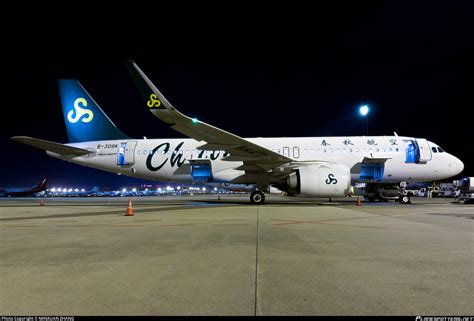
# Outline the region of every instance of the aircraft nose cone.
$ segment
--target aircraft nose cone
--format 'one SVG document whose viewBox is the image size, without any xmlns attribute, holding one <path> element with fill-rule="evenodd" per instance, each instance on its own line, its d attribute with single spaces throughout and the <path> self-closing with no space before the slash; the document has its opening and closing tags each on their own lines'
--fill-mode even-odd
<svg viewBox="0 0 474 321">
<path fill-rule="evenodd" d="M 456 175 L 460 173 L 464 170 L 464 166 L 463 162 L 459 159 L 455 157 L 455 164 L 457 165 L 455 165 L 457 169 L 457 171 Z"/>
<path fill-rule="evenodd" d="M 453 172 L 453 176 L 458 174 L 462 172 L 464 168 L 464 165 L 462 161 L 456 157 L 452 155 L 452 159 L 450 163 L 451 171 Z"/>
</svg>

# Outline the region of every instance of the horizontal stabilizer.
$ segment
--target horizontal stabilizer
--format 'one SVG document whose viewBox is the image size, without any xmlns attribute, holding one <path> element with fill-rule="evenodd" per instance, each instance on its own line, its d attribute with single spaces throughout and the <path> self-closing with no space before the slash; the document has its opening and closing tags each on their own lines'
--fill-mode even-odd
<svg viewBox="0 0 474 321">
<path fill-rule="evenodd" d="M 15 136 L 10 139 L 20 142 L 43 150 L 52 152 L 60 155 L 64 155 L 83 156 L 92 153 L 92 151 L 80 148 L 74 147 L 53 142 L 34 138 L 25 136 Z"/>
</svg>

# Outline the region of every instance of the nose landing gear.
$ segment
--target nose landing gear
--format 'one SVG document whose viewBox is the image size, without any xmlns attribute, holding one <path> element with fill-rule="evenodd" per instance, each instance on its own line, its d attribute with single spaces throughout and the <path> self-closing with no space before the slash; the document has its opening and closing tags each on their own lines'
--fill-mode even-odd
<svg viewBox="0 0 474 321">
<path fill-rule="evenodd" d="M 411 204 L 410 196 L 408 194 L 406 190 L 406 182 L 401 182 L 400 185 L 399 202 L 401 204 Z"/>
<path fill-rule="evenodd" d="M 407 195 L 400 195 L 399 199 L 399 203 L 402 204 L 411 204 L 411 201 L 409 196 Z"/>
</svg>

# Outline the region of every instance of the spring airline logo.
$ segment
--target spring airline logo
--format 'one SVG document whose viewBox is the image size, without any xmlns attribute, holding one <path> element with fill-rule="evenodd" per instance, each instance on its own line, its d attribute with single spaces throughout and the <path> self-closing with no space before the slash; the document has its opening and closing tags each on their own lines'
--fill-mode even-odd
<svg viewBox="0 0 474 321">
<path fill-rule="evenodd" d="M 147 106 L 150 108 L 160 107 L 161 103 L 158 99 L 156 95 L 157 94 L 152 94 L 151 93 L 150 98 L 147 102 Z"/>
<path fill-rule="evenodd" d="M 77 98 L 74 102 L 74 110 L 70 110 L 67 115 L 67 118 L 70 123 L 76 123 L 80 120 L 85 123 L 87 123 L 91 122 L 94 116 L 93 112 L 91 110 L 83 108 L 83 107 L 87 107 L 87 100 L 83 98 Z M 74 117 L 73 119 L 73 115 L 74 113 Z M 85 116 L 87 117 L 82 117 Z"/>
<path fill-rule="evenodd" d="M 333 177 L 335 176 L 333 174 L 329 174 L 328 177 L 329 178 L 325 180 L 326 184 L 337 184 L 337 179 Z"/>
</svg>

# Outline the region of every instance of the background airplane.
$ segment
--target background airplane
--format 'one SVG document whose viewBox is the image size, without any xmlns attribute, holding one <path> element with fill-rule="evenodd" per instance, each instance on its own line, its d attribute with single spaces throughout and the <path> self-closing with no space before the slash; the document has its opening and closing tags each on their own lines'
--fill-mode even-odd
<svg viewBox="0 0 474 321">
<path fill-rule="evenodd" d="M 48 178 L 46 176 L 39 184 L 33 187 L 29 188 L 4 188 L 0 189 L 0 196 L 9 197 L 18 197 L 31 196 L 35 194 L 43 191 L 47 189 L 47 182 Z"/>
</svg>

